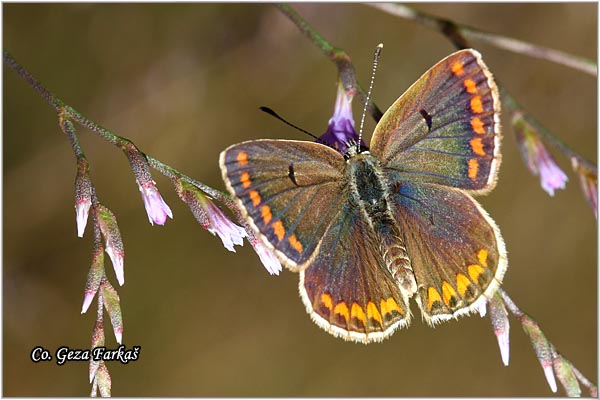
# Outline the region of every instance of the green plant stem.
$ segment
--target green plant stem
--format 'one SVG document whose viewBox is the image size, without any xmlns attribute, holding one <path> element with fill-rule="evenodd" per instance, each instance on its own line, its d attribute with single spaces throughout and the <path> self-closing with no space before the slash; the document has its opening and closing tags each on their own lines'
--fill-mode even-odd
<svg viewBox="0 0 600 400">
<path fill-rule="evenodd" d="M 502 288 L 498 288 L 497 290 L 506 306 L 511 312 L 520 322 L 526 319 L 532 320 L 531 317 L 527 316 L 516 304 L 508 295 Z M 586 377 L 571 363 L 573 371 L 577 378 L 582 384 L 588 388 L 592 397 L 597 397 L 597 387 Z M 555 347 L 549 340 L 548 343 L 554 353 L 556 351 Z"/>
<path fill-rule="evenodd" d="M 446 34 L 455 35 L 459 32 L 459 42 L 457 47 L 461 48 L 461 41 L 467 39 L 476 40 L 507 50 L 517 53 L 557 63 L 580 71 L 593 76 L 597 76 L 597 64 L 591 60 L 564 52 L 542 46 L 535 45 L 524 41 L 484 31 L 464 25 L 457 25 L 451 21 L 429 15 L 406 5 L 390 3 L 372 3 L 371 6 L 390 14 L 414 21 L 426 27 Z"/>
<path fill-rule="evenodd" d="M 363 102 L 366 101 L 367 93 L 356 79 L 356 73 L 350 57 L 344 50 L 333 46 L 315 30 L 292 7 L 285 3 L 281 3 L 276 5 L 280 11 L 290 19 L 307 38 L 325 54 L 336 66 L 341 80 L 346 91 L 354 91 L 358 92 Z M 368 110 L 376 122 L 380 120 L 383 114 L 374 102 L 370 100 L 368 106 Z"/>
<path fill-rule="evenodd" d="M 41 96 L 45 100 L 59 113 L 64 106 L 64 103 L 50 92 L 44 86 L 19 64 L 16 61 L 7 51 L 3 51 L 3 59 L 6 64 L 12 69 L 33 88 L 38 92 Z"/>
<path fill-rule="evenodd" d="M 72 119 L 82 126 L 88 129 L 110 143 L 122 149 L 125 149 L 134 144 L 131 141 L 113 133 L 87 117 L 72 107 L 65 103 L 46 88 L 26 70 L 6 51 L 4 51 L 4 62 L 12 69 L 32 87 L 58 112 L 61 123 L 61 127 L 66 135 L 78 160 L 82 157 L 85 157 L 69 119 Z M 152 157 L 144 154 L 151 166 L 164 175 L 171 179 L 182 179 L 204 191 L 213 198 L 223 202 L 229 207 L 234 204 L 230 197 L 226 194 L 201 183 Z"/>
</svg>

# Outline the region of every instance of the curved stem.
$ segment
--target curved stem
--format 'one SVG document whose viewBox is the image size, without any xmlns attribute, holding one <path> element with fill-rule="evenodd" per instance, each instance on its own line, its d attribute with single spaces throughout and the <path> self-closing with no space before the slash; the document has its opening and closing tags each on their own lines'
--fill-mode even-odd
<svg viewBox="0 0 600 400">
<path fill-rule="evenodd" d="M 74 129 L 69 119 L 72 119 L 82 126 L 87 128 L 108 142 L 122 149 L 126 149 L 133 144 L 130 140 L 122 137 L 101 126 L 61 100 L 45 87 L 16 61 L 7 51 L 4 51 L 4 62 L 12 69 L 32 87 L 51 105 L 55 108 L 59 116 L 59 120 L 61 128 L 68 138 L 74 152 L 78 160 L 86 158 L 76 136 Z M 214 198 L 225 203 L 229 208 L 236 209 L 235 205 L 228 195 L 201 183 L 154 158 L 144 154 L 151 166 L 164 175 L 171 179 L 182 179 L 197 187 Z"/>
<path fill-rule="evenodd" d="M 457 25 L 450 21 L 436 17 L 430 15 L 416 10 L 411 7 L 405 5 L 388 3 L 372 3 L 371 6 L 393 15 L 414 21 L 428 28 L 442 32 L 447 36 L 456 44 L 455 38 L 448 34 L 455 30 L 465 39 L 477 40 L 505 50 L 557 63 L 580 71 L 593 76 L 597 76 L 597 64 L 591 60 L 564 52 L 501 35 L 487 32 L 471 27 L 464 25 Z M 462 49 L 465 45 L 459 41 L 457 47 Z M 448 30 L 449 24 L 453 29 Z"/>
<path fill-rule="evenodd" d="M 342 49 L 335 47 L 325 39 L 304 19 L 291 7 L 285 3 L 277 4 L 278 9 L 292 21 L 307 38 L 325 54 L 336 66 L 344 87 L 347 92 L 358 92 L 364 103 L 367 98 L 366 92 L 356 79 L 355 69 L 352 63 L 350 56 Z M 368 109 L 375 121 L 379 121 L 383 115 L 381 111 L 373 101 L 369 99 Z"/>
<path fill-rule="evenodd" d="M 3 58 L 4 62 L 33 88 L 59 113 L 64 106 L 64 103 L 49 91 L 35 78 L 26 70 L 5 50 L 3 53 Z"/>
</svg>

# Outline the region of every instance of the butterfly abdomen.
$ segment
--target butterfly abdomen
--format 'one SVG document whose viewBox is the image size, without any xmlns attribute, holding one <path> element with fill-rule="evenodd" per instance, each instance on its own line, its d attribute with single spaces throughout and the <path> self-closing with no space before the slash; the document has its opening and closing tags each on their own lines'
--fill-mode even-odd
<svg viewBox="0 0 600 400">
<path fill-rule="evenodd" d="M 368 224 L 380 250 L 380 254 L 387 269 L 401 288 L 406 301 L 416 292 L 417 287 L 410 261 L 400 230 L 390 206 L 390 196 L 389 185 L 376 158 L 364 153 L 355 157 L 348 162 L 351 186 L 351 196 L 363 215 L 364 219 Z"/>
</svg>

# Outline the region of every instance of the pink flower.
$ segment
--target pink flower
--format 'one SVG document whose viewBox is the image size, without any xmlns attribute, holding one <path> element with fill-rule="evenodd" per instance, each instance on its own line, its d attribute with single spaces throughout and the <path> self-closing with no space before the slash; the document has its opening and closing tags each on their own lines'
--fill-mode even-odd
<svg viewBox="0 0 600 400">
<path fill-rule="evenodd" d="M 346 153 L 351 145 L 355 145 L 358 141 L 358 135 L 354 128 L 354 122 L 351 103 L 353 98 L 353 94 L 347 94 L 340 80 L 338 84 L 336 99 L 333 116 L 330 118 L 328 128 L 324 134 L 320 136 L 318 141 L 335 149 L 342 154 Z M 361 147 L 366 148 L 365 144 L 361 139 Z"/>
<path fill-rule="evenodd" d="M 509 332 L 510 328 L 507 310 L 501 297 L 497 294 L 488 302 L 489 314 L 494 332 L 497 338 L 502 360 L 504 365 L 508 367 L 509 361 Z"/>
<path fill-rule="evenodd" d="M 75 207 L 76 211 L 76 220 L 78 235 L 78 237 L 83 237 L 89 214 L 89 210 L 91 206 L 91 197 L 82 197 L 76 201 Z"/>
<path fill-rule="evenodd" d="M 515 131 L 518 144 L 519 144 L 522 156 L 529 170 L 535 175 L 539 175 L 542 187 L 550 196 L 554 196 L 554 190 L 559 189 L 564 189 L 568 179 L 566 175 L 557 164 L 542 142 L 539 136 L 523 118 L 521 113 L 517 113 L 513 119 L 513 124 Z"/>
<path fill-rule="evenodd" d="M 194 216 L 201 226 L 206 229 L 214 235 L 218 235 L 222 241 L 225 248 L 235 253 L 234 245 L 243 245 L 243 238 L 246 237 L 246 231 L 241 227 L 232 222 L 210 199 L 194 186 L 186 182 L 179 180 L 176 184 L 177 193 L 182 200 L 187 203 Z"/>
<path fill-rule="evenodd" d="M 124 284 L 124 252 L 118 250 L 115 245 L 114 241 L 106 241 L 106 251 L 111 259 L 116 276 L 118 281 L 121 286 Z"/>
<path fill-rule="evenodd" d="M 521 318 L 521 323 L 525 331 L 529 336 L 539 361 L 543 369 L 548 384 L 553 392 L 557 392 L 557 387 L 553 369 L 552 356 L 552 350 L 551 345 L 539 327 L 537 323 L 524 314 Z"/>
<path fill-rule="evenodd" d="M 279 261 L 272 251 L 265 246 L 259 239 L 252 235 L 249 240 L 255 251 L 258 255 L 262 263 L 268 272 L 272 275 L 279 275 L 282 269 L 281 263 Z"/>
<path fill-rule="evenodd" d="M 89 214 L 89 211 L 92 204 L 91 194 L 92 190 L 92 185 L 88 173 L 88 168 L 87 163 L 80 162 L 82 163 L 78 163 L 78 168 L 75 181 L 75 198 L 76 220 L 78 235 L 78 237 L 83 237 Z"/>
<path fill-rule="evenodd" d="M 234 223 L 211 201 L 205 197 L 201 204 L 203 210 L 207 217 L 207 221 L 202 226 L 214 235 L 218 235 L 222 241 L 225 248 L 235 253 L 234 245 L 243 245 L 243 239 L 246 235 L 246 231 L 242 228 Z"/>
<path fill-rule="evenodd" d="M 164 201 L 157 188 L 153 180 L 150 180 L 144 183 L 138 183 L 140 192 L 141 192 L 144 203 L 149 220 L 152 225 L 155 223 L 159 225 L 164 225 L 168 217 L 173 218 L 172 212 L 168 205 Z"/>
<path fill-rule="evenodd" d="M 84 314 L 89 308 L 97 291 L 98 290 L 86 290 L 84 293 L 84 299 L 82 307 L 81 314 Z"/>
</svg>

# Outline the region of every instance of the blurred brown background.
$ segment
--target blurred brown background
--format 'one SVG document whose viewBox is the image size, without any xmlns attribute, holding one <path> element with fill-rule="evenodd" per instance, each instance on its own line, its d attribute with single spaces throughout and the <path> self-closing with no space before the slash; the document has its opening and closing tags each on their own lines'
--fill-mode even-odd
<svg viewBox="0 0 600 400">
<path fill-rule="evenodd" d="M 529 340 L 512 317 L 510 366 L 504 368 L 489 320 L 472 316 L 431 329 L 420 320 L 416 305 L 412 327 L 397 332 L 386 342 L 367 346 L 342 342 L 319 329 L 309 318 L 297 294 L 297 275 L 286 270 L 278 277 L 269 276 L 248 244 L 231 253 L 199 226 L 163 176 L 153 175 L 176 217 L 164 227 L 150 227 L 133 176 L 122 153 L 80 127 L 80 139 L 89 159 L 100 200 L 116 213 L 124 240 L 126 284 L 119 289 L 125 323 L 124 344 L 142 346 L 140 361 L 126 365 L 109 363 L 115 396 L 551 396 Z M 306 138 L 257 109 L 265 104 L 315 134 L 323 132 L 332 113 L 336 79 L 336 68 L 273 6 L 257 4 L 102 4 L 4 4 L 4 48 L 61 98 L 98 123 L 134 141 L 145 152 L 214 187 L 222 189 L 217 154 L 231 143 L 258 138 Z M 58 126 L 55 112 L 11 70 L 4 67 L 4 122 L 3 395 L 8 396 L 86 396 L 89 392 L 87 362 L 33 364 L 28 357 L 34 346 L 88 348 L 96 308 L 79 315 L 92 248 L 90 225 L 83 239 L 77 239 L 73 203 L 74 157 Z M 525 169 L 507 120 L 498 188 L 481 202 L 500 226 L 509 251 L 509 267 L 503 287 L 523 309 L 535 318 L 556 347 L 588 377 L 597 383 L 597 225 L 566 159 L 556 156 L 571 181 L 551 199 Z M 378 42 L 385 43 L 374 92 L 375 101 L 384 109 L 427 69 L 455 49 L 441 35 L 364 5 L 296 4 L 297 10 L 326 38 L 351 55 L 364 85 L 370 76 L 373 50 Z M 537 119 L 590 160 L 597 160 L 597 79 L 562 66 L 474 43 L 498 79 Z M 597 59 L 597 4 L 419 4 L 415 7 L 458 22 L 591 58 Z M 116 347 L 113 334 L 108 330 L 107 346 Z M 355 117 L 358 122 L 362 106 L 355 101 Z M 111 264 L 107 259 L 109 278 L 116 284 Z M 375 124 L 368 119 L 366 132 L 371 132 Z"/>
</svg>

